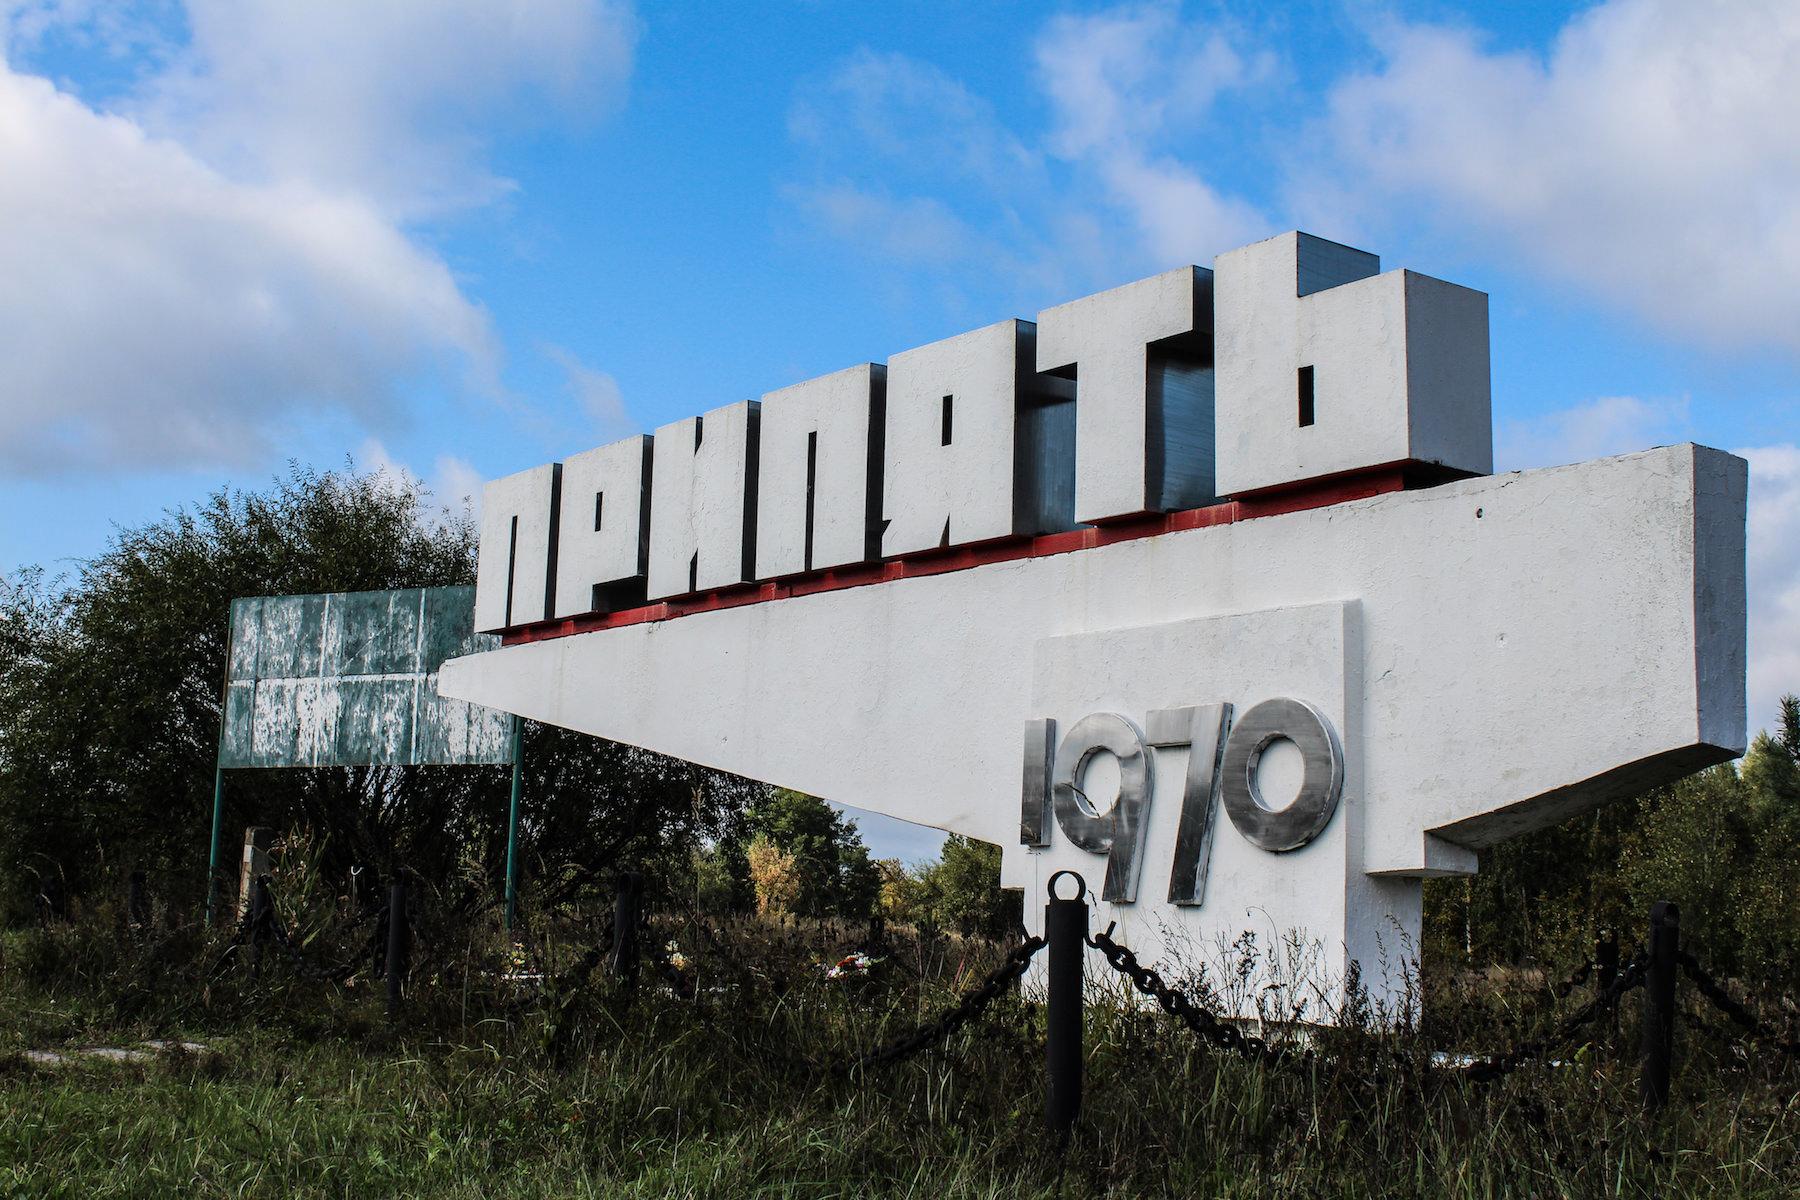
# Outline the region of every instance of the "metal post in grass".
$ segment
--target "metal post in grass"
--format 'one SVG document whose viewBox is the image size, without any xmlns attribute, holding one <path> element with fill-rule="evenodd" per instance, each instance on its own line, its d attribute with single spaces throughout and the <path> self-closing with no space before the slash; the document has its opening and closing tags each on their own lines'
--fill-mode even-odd
<svg viewBox="0 0 1800 1200">
<path fill-rule="evenodd" d="M 242 918 L 246 923 L 249 936 L 249 957 L 253 975 L 259 975 L 263 952 L 263 944 L 270 926 L 272 901 L 268 880 L 265 875 L 258 874 L 251 879 L 246 907 Z"/>
<path fill-rule="evenodd" d="M 636 872 L 624 872 L 619 877 L 615 899 L 614 920 L 614 932 L 610 968 L 615 980 L 628 992 L 635 990 L 638 972 L 639 953 L 638 938 L 643 882 L 642 876 Z"/>
<path fill-rule="evenodd" d="M 1667 1103 L 1671 1080 L 1679 942 L 1679 908 L 1671 901 L 1657 901 L 1651 909 L 1643 1014 L 1641 1096 L 1644 1106 L 1651 1111 L 1659 1110 Z"/>
<path fill-rule="evenodd" d="M 274 832 L 271 828 L 262 826 L 249 826 L 245 830 L 241 861 L 238 914 L 240 918 L 251 909 L 251 898 L 254 882 L 264 876 L 269 869 L 270 851 L 274 838 Z"/>
<path fill-rule="evenodd" d="M 1080 1111 L 1082 1095 L 1085 942 L 1088 931 L 1085 881 L 1075 871 L 1057 871 L 1049 880 L 1044 929 L 1048 952 L 1046 1058 L 1048 1080 L 1046 1106 L 1046 1120 L 1060 1150 L 1067 1146 Z M 1072 877 L 1076 889 L 1074 897 L 1064 899 L 1057 894 L 1058 883 L 1063 876 Z"/>
<path fill-rule="evenodd" d="M 142 869 L 134 869 L 129 873 L 127 884 L 126 916 L 128 927 L 139 929 L 149 926 L 150 912 L 145 873 Z"/>
<path fill-rule="evenodd" d="M 406 888 L 404 882 L 395 882 L 390 889 L 389 897 L 386 981 L 388 1014 L 391 1020 L 398 1017 L 403 996 L 404 979 L 407 973 L 409 948 Z"/>
</svg>

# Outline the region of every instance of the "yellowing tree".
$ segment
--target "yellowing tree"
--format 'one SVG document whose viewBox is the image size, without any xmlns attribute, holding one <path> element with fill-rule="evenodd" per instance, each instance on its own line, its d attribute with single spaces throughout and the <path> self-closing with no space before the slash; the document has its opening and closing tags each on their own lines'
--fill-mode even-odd
<svg viewBox="0 0 1800 1200">
<path fill-rule="evenodd" d="M 801 891 L 801 881 L 794 854 L 785 852 L 763 836 L 753 838 L 746 849 L 748 868 L 755 894 L 758 913 L 765 916 L 779 916 L 793 912 Z"/>
</svg>

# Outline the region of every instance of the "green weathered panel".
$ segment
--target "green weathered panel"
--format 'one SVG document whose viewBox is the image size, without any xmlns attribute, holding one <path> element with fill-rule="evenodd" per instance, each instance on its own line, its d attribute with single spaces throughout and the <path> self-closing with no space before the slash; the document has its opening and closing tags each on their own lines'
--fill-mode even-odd
<svg viewBox="0 0 1800 1200">
<path fill-rule="evenodd" d="M 503 763 L 510 759 L 509 715 L 436 695 L 437 671 L 445 659 L 498 646 L 498 638 L 473 634 L 473 589 L 467 587 L 238 599 L 231 609 L 231 651 L 219 764 L 225 767 Z"/>
<path fill-rule="evenodd" d="M 329 597 L 324 658 L 326 672 L 347 676 L 416 673 L 422 669 L 420 649 L 421 592 L 415 591 L 353 594 Z"/>
<path fill-rule="evenodd" d="M 249 597 L 234 600 L 231 607 L 230 628 L 230 657 L 228 667 L 228 679 L 252 681 L 256 676 L 257 654 L 260 642 L 259 632 L 265 598 Z"/>
<path fill-rule="evenodd" d="M 263 598 L 257 641 L 255 676 L 260 679 L 317 677 L 322 667 L 322 637 L 327 595 Z"/>
</svg>

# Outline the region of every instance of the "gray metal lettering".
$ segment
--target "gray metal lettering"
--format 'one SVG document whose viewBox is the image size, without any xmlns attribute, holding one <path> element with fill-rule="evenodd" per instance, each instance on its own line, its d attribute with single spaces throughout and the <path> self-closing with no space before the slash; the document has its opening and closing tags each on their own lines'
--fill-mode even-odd
<svg viewBox="0 0 1800 1200">
<path fill-rule="evenodd" d="M 1210 862 L 1216 796 L 1223 749 L 1232 706 L 1226 702 L 1153 711 L 1147 717 L 1148 739 L 1155 746 L 1189 746 L 1182 803 L 1167 900 L 1181 906 L 1198 906 L 1203 903 Z"/>
<path fill-rule="evenodd" d="M 1055 752 L 1055 721 L 1050 719 L 1032 719 L 1026 721 L 1024 734 L 1020 842 L 1025 846 L 1044 847 L 1049 845 L 1051 830 L 1050 772 L 1052 759 Z"/>
<path fill-rule="evenodd" d="M 1341 797 L 1344 771 L 1342 749 L 1326 715 L 1307 702 L 1284 698 L 1267 700 L 1252 706 L 1237 720 L 1226 740 L 1221 769 L 1221 793 L 1226 813 L 1241 834 L 1258 847 L 1275 853 L 1297 849 L 1311 842 L 1329 822 Z M 1262 754 L 1272 742 L 1286 737 L 1301 751 L 1304 767 L 1302 783 L 1294 802 L 1279 810 L 1270 810 L 1264 803 L 1255 780 Z"/>
<path fill-rule="evenodd" d="M 1052 790 L 1053 806 L 1058 824 L 1072 843 L 1088 851 L 1108 854 L 1108 866 L 1100 899 L 1115 903 L 1135 902 L 1151 789 L 1148 755 L 1142 735 L 1130 721 L 1118 714 L 1100 713 L 1084 717 L 1067 734 L 1057 752 Z M 1119 764 L 1120 780 L 1117 802 L 1104 814 L 1098 813 L 1079 786 L 1089 759 L 1103 750 L 1114 755 Z"/>
</svg>

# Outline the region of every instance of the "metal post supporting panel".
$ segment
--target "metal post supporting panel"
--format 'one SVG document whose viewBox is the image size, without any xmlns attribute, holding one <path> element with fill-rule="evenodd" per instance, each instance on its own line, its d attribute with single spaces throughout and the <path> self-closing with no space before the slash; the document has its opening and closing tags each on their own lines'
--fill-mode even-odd
<svg viewBox="0 0 1800 1200">
<path fill-rule="evenodd" d="M 517 888 L 518 882 L 517 837 L 522 786 L 523 760 L 522 719 L 516 715 L 512 719 L 512 775 L 506 858 L 505 903 L 505 924 L 509 931 L 515 927 L 517 916 Z"/>
<path fill-rule="evenodd" d="M 222 815 L 224 770 L 222 766 L 216 765 L 206 898 L 205 922 L 210 927 L 215 919 L 220 889 L 220 866 L 219 861 Z"/>
<path fill-rule="evenodd" d="M 1059 871 L 1049 880 L 1044 929 L 1048 949 L 1046 1055 L 1048 1080 L 1046 1118 L 1059 1149 L 1067 1147 L 1082 1101 L 1084 972 L 1088 918 L 1085 881 L 1073 871 Z M 1076 893 L 1070 900 L 1057 895 L 1058 880 L 1067 874 L 1075 881 Z"/>
</svg>

